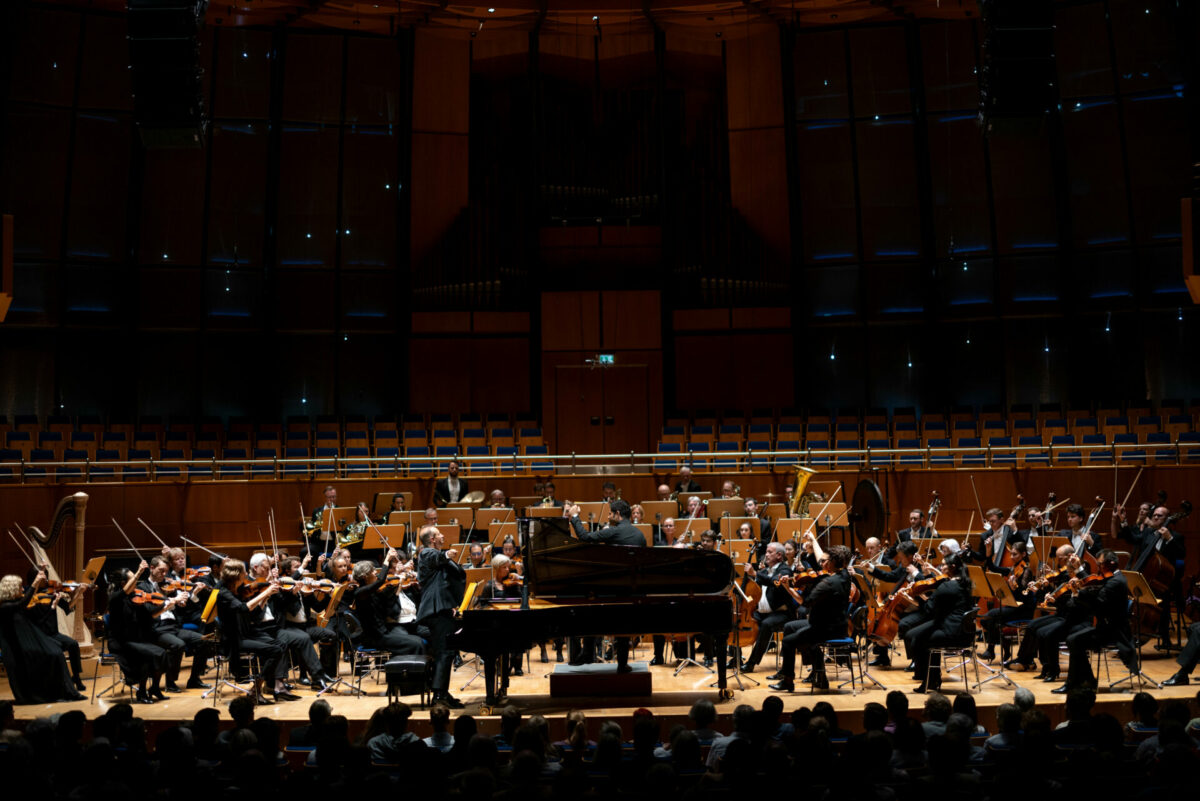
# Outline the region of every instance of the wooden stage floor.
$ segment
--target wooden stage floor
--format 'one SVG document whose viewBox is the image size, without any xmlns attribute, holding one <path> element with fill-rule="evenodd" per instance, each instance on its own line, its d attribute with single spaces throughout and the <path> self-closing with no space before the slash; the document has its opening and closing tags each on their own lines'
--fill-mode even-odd
<svg viewBox="0 0 1200 801">
<path fill-rule="evenodd" d="M 735 705 L 748 704 L 758 708 L 769 694 L 781 695 L 786 712 L 822 701 L 829 701 L 843 718 L 840 725 L 857 730 L 859 713 L 867 702 L 883 703 L 888 690 L 896 689 L 909 693 L 910 708 L 919 711 L 925 697 L 911 692 L 916 685 L 903 668 L 903 658 L 894 658 L 895 669 L 868 669 L 887 689 L 873 687 L 853 693 L 848 685 L 840 690 L 809 694 L 806 686 L 794 693 L 776 693 L 768 688 L 766 676 L 775 671 L 776 657 L 770 652 L 753 674 L 743 677 L 744 687 L 739 688 L 731 673 L 729 684 L 734 697 L 723 701 L 712 686 L 717 676 L 692 665 L 675 676 L 673 666 L 652 666 L 653 695 L 644 697 L 616 698 L 607 696 L 550 698 L 548 673 L 556 666 L 552 648 L 548 665 L 540 662 L 535 648 L 527 675 L 511 677 L 508 701 L 526 715 L 540 714 L 548 718 L 556 735 L 562 729 L 564 716 L 569 709 L 584 709 L 590 720 L 628 721 L 634 709 L 649 708 L 670 723 L 683 721 L 693 701 L 704 696 L 714 701 L 725 725 Z M 152 705 L 135 705 L 135 715 L 161 726 L 192 718 L 197 711 L 214 703 L 201 697 L 201 690 L 167 696 L 169 700 Z M 483 675 L 471 681 L 475 667 L 470 659 L 452 675 L 451 693 L 466 704 L 465 713 L 479 716 L 480 728 L 486 732 L 498 731 L 498 708 L 481 715 Z M 386 702 L 386 686 L 369 677 L 362 684 L 368 695 L 356 697 L 344 692 L 324 695 L 335 712 L 359 724 Z M 1060 683 L 1045 683 L 1034 678 L 1036 673 L 1008 673 L 1013 682 L 1034 692 L 1039 707 L 1055 721 L 1062 718 L 1064 697 L 1050 693 Z M 24 720 L 80 708 L 92 719 L 116 702 L 109 695 L 98 701 L 16 706 L 17 717 Z M 998 678 L 975 693 L 981 722 L 992 728 L 997 707 L 1013 698 L 1013 688 Z M 284 725 L 305 721 L 308 707 L 317 693 L 298 686 L 299 701 L 262 707 L 256 713 L 279 720 Z M 1097 706 L 1123 720 L 1129 717 L 1129 704 L 1133 694 L 1128 683 L 1114 690 L 1109 689 L 1101 672 Z M 1143 670 L 1151 679 L 1162 682 L 1178 669 L 1173 655 L 1154 650 L 1152 643 L 1143 649 Z M 1189 686 L 1157 689 L 1150 685 L 1143 687 L 1159 699 L 1178 699 L 1190 702 L 1197 698 L 1200 682 Z M 428 711 L 419 707 L 419 696 L 407 696 L 402 699 L 414 707 L 413 726 L 419 732 L 427 727 Z M 963 688 L 961 677 L 956 684 L 947 677 L 941 690 L 949 696 Z M 650 655 L 647 642 L 631 654 L 631 661 L 647 660 Z M 94 662 L 85 659 L 84 670 L 90 698 Z M 1112 659 L 1112 681 L 1125 675 L 1119 660 Z M 228 690 L 217 705 L 227 721 L 226 707 L 233 694 Z M 6 677 L 0 679 L 0 698 L 11 698 Z M 108 668 L 102 668 L 98 682 L 101 689 L 108 685 Z"/>
</svg>

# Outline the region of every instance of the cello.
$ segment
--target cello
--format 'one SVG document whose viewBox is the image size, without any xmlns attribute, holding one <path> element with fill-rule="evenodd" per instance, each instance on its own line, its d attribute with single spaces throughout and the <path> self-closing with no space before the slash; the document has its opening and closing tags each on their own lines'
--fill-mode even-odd
<svg viewBox="0 0 1200 801">
<path fill-rule="evenodd" d="M 1169 530 L 1172 525 L 1190 515 L 1193 505 L 1187 500 L 1181 502 L 1180 508 L 1168 516 L 1162 527 L 1155 531 L 1154 539 L 1147 544 L 1130 570 L 1142 573 L 1147 582 L 1156 595 L 1164 595 L 1168 593 L 1175 576 L 1175 565 L 1157 550 L 1164 530 Z"/>
</svg>

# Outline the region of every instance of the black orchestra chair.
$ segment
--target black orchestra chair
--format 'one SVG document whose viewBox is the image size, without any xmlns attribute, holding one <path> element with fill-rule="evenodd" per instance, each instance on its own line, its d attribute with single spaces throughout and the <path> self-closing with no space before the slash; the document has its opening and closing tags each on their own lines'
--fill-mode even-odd
<svg viewBox="0 0 1200 801">
<path fill-rule="evenodd" d="M 108 634 L 109 626 L 109 618 L 107 614 L 102 617 L 103 632 L 97 636 L 99 650 L 94 667 L 91 698 L 89 702 L 94 704 L 97 697 L 101 697 L 110 692 L 114 692 L 119 686 L 122 694 L 127 690 L 132 698 L 134 689 L 125 678 L 118 656 L 110 651 L 109 646 L 110 639 Z M 101 667 L 109 667 L 110 684 L 105 688 L 97 693 L 98 681 L 98 675 Z"/>
<path fill-rule="evenodd" d="M 835 673 L 840 679 L 840 667 L 846 667 L 849 673 L 849 678 L 836 686 L 839 690 L 847 684 L 851 685 L 853 695 L 857 695 L 860 685 L 864 685 L 861 648 L 855 638 L 851 636 L 828 639 L 817 643 L 822 663 L 833 663 Z M 814 693 L 817 686 L 815 682 L 810 685 L 810 694 Z M 856 681 L 856 669 L 858 677 Z"/>
<path fill-rule="evenodd" d="M 375 674 L 376 683 L 379 683 L 379 675 L 385 671 L 385 666 L 392 657 L 391 652 L 385 649 L 370 647 L 362 643 L 363 628 L 361 623 L 352 611 L 341 612 L 342 621 L 341 632 L 348 642 L 351 661 L 352 691 L 357 695 L 365 694 L 361 687 L 363 679 L 369 674 Z"/>
<path fill-rule="evenodd" d="M 976 623 L 979 610 L 976 606 L 964 615 L 957 640 L 951 644 L 930 648 L 929 655 L 928 670 L 932 670 L 935 665 L 941 665 L 943 681 L 946 674 L 961 669 L 965 692 L 971 693 L 971 687 L 967 669 L 969 665 L 974 667 L 976 689 L 982 686 L 980 675 L 980 663 L 975 650 L 975 641 Z M 946 661 L 951 655 L 958 660 L 952 665 Z"/>
</svg>

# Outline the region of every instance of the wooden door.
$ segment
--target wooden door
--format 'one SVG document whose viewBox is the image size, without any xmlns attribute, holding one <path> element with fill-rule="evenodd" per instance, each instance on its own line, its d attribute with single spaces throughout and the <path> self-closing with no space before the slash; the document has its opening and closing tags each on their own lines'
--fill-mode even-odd
<svg viewBox="0 0 1200 801">
<path fill-rule="evenodd" d="M 604 394 L 601 371 L 582 365 L 557 365 L 554 370 L 555 392 L 555 450 L 560 453 L 600 453 L 604 447 Z"/>
<path fill-rule="evenodd" d="M 650 415 L 648 381 L 649 377 L 647 365 L 616 365 L 602 370 L 604 391 L 603 416 L 602 424 L 604 453 L 644 452 L 648 446 L 648 422 Z"/>
</svg>

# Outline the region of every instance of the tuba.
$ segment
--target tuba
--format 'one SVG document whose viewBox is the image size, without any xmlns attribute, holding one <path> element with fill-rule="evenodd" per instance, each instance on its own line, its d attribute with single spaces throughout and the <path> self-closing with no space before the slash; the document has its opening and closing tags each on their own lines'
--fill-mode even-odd
<svg viewBox="0 0 1200 801">
<path fill-rule="evenodd" d="M 806 495 L 805 489 L 812 476 L 816 474 L 817 470 L 799 465 L 795 465 L 794 485 L 791 500 L 788 511 L 789 517 L 803 517 L 807 515 L 808 507 L 814 496 Z"/>
</svg>

